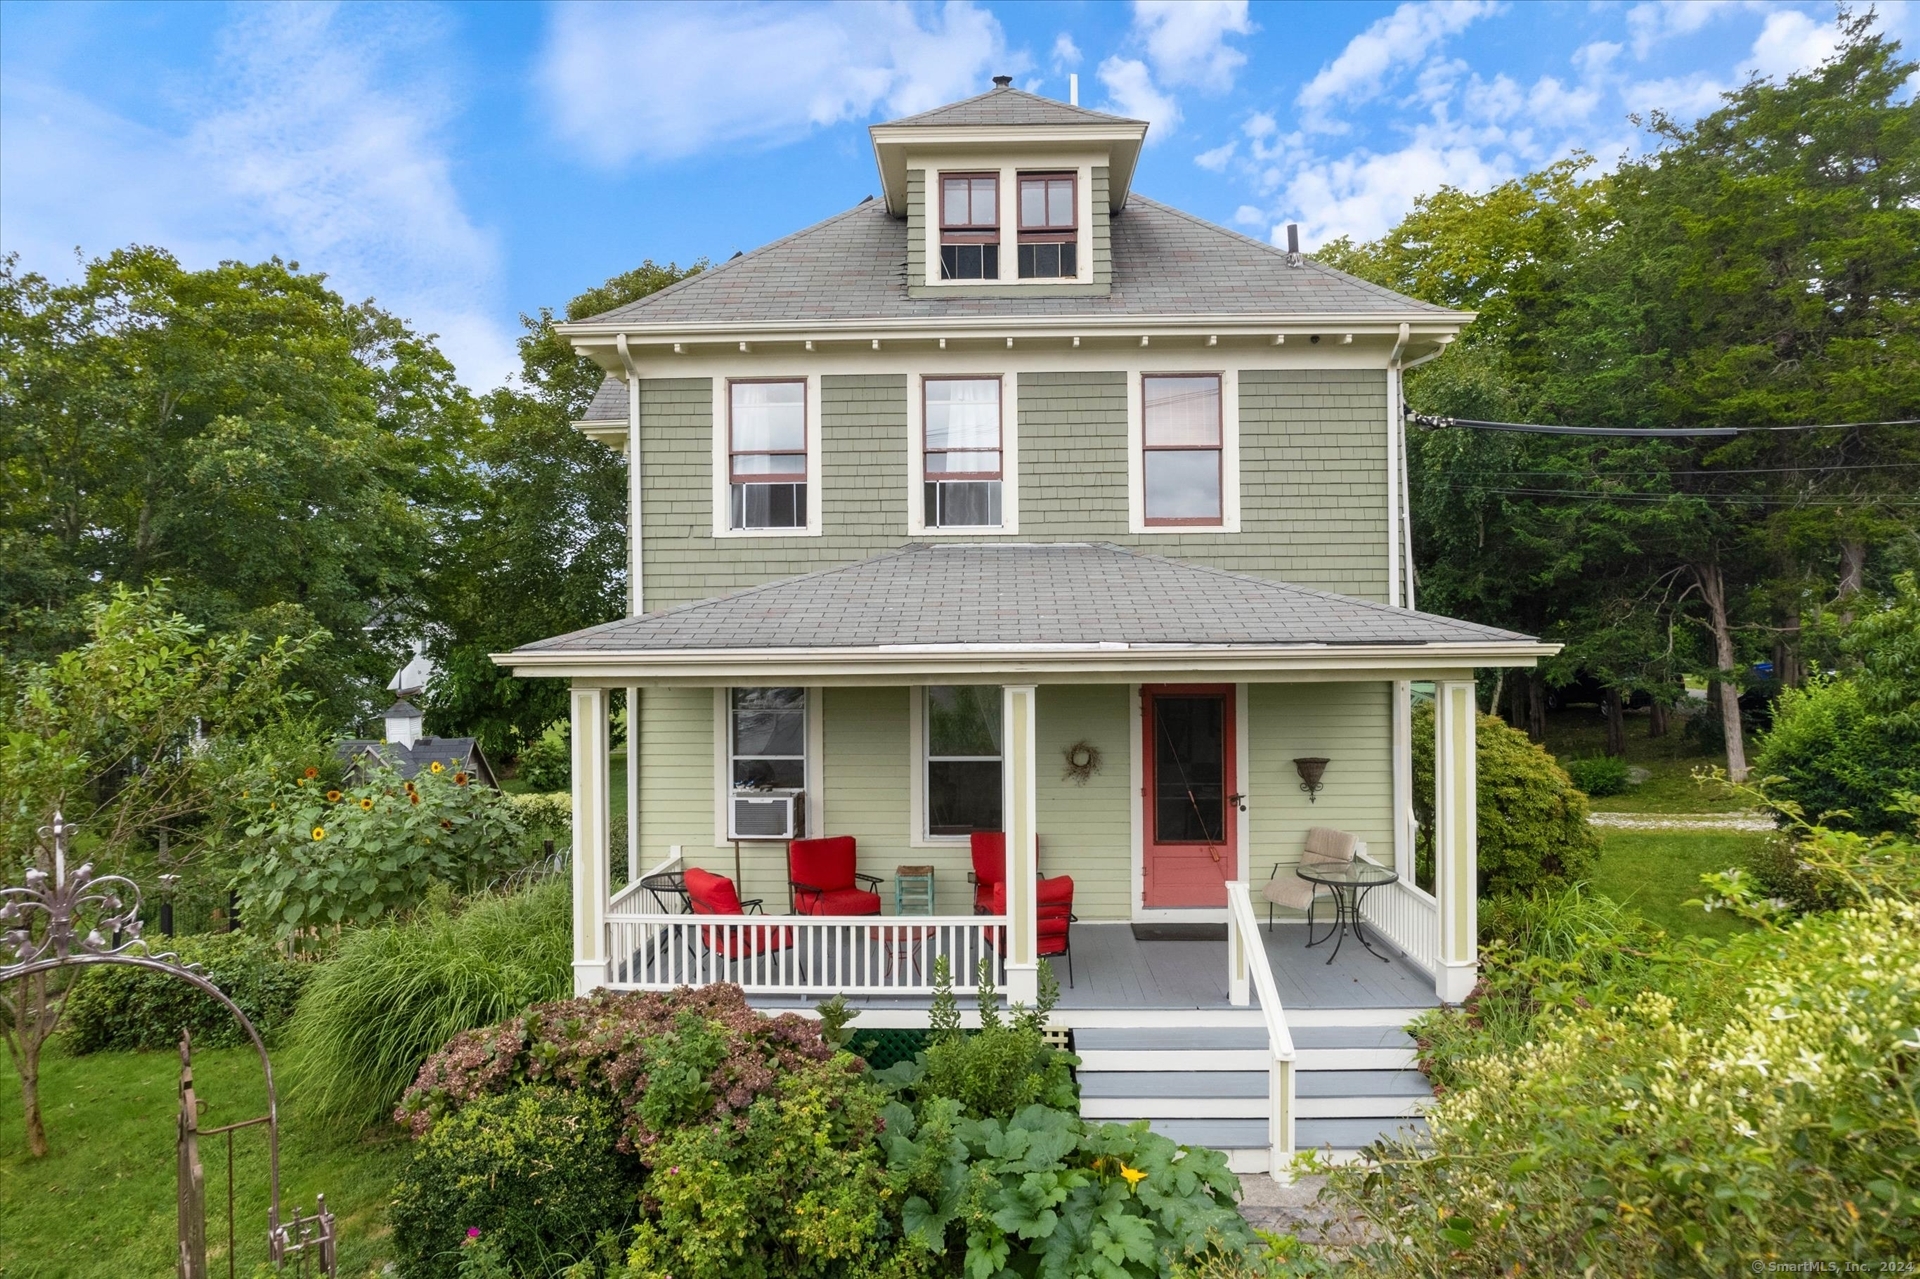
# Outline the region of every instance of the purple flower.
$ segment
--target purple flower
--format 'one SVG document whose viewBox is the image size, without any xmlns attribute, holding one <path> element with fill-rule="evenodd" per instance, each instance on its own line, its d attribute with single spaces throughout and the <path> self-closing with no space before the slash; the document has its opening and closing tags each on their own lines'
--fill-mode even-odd
<svg viewBox="0 0 1920 1279">
<path fill-rule="evenodd" d="M 477 1227 L 469 1227 L 466 1233 L 466 1237 L 470 1240 L 477 1240 L 481 1235 L 481 1230 Z"/>
</svg>

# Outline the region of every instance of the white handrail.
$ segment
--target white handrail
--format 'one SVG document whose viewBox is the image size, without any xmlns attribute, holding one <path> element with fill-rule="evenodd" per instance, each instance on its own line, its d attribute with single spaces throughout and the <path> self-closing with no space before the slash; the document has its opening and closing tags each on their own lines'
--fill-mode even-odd
<svg viewBox="0 0 1920 1279">
<path fill-rule="evenodd" d="M 678 867 L 682 861 L 683 845 L 670 845 L 669 855 L 665 859 L 630 882 L 609 899 L 607 910 L 609 915 L 617 913 L 629 913 L 628 909 L 639 897 L 645 880 L 655 875 L 665 873 Z"/>
<path fill-rule="evenodd" d="M 1271 1151 L 1269 1171 L 1275 1182 L 1290 1183 L 1295 1146 L 1295 1049 L 1266 951 L 1262 944 L 1248 886 L 1235 880 L 1226 884 L 1228 903 L 1230 1003 L 1241 1006 L 1257 995 L 1269 1041 L 1270 1106 L 1269 1111 Z"/>
<path fill-rule="evenodd" d="M 1360 912 L 1368 926 L 1384 935 L 1412 962 L 1432 977 L 1437 973 L 1438 909 L 1436 899 L 1403 877 L 1361 896 Z M 1361 858 L 1372 865 L 1380 866 L 1370 858 Z"/>
</svg>

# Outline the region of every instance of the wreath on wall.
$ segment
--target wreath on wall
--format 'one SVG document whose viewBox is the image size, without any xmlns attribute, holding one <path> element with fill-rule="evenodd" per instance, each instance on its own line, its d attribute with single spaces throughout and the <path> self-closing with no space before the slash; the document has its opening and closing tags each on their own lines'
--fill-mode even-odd
<svg viewBox="0 0 1920 1279">
<path fill-rule="evenodd" d="M 1097 747 L 1082 738 L 1066 748 L 1063 753 L 1067 765 L 1063 778 L 1084 786 L 1094 773 L 1100 769 L 1101 753 Z"/>
</svg>

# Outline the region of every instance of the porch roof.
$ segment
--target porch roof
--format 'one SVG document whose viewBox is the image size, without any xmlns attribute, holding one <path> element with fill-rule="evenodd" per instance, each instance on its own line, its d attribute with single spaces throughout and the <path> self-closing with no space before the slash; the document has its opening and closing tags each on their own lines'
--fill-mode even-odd
<svg viewBox="0 0 1920 1279">
<path fill-rule="evenodd" d="M 858 669 L 962 673 L 1249 669 L 1270 666 L 1320 670 L 1525 665 L 1558 649 L 1518 633 L 1102 544 L 909 544 L 865 560 L 530 643 L 494 659 L 524 675 L 722 676 L 745 663 L 759 674 Z"/>
</svg>

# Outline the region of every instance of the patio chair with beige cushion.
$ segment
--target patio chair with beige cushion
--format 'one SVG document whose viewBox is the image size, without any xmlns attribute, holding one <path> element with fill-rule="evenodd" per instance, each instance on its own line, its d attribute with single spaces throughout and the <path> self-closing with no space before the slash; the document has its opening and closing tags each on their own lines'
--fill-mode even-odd
<svg viewBox="0 0 1920 1279">
<path fill-rule="evenodd" d="M 1313 912 L 1320 885 L 1301 878 L 1290 868 L 1276 864 L 1260 894 L 1269 906 L 1269 931 L 1273 924 L 1275 906 L 1305 911 L 1309 926 L 1309 943 L 1312 943 Z M 1299 865 L 1347 865 L 1354 860 L 1358 840 L 1352 833 L 1325 827 L 1312 827 L 1307 833 Z"/>
</svg>

